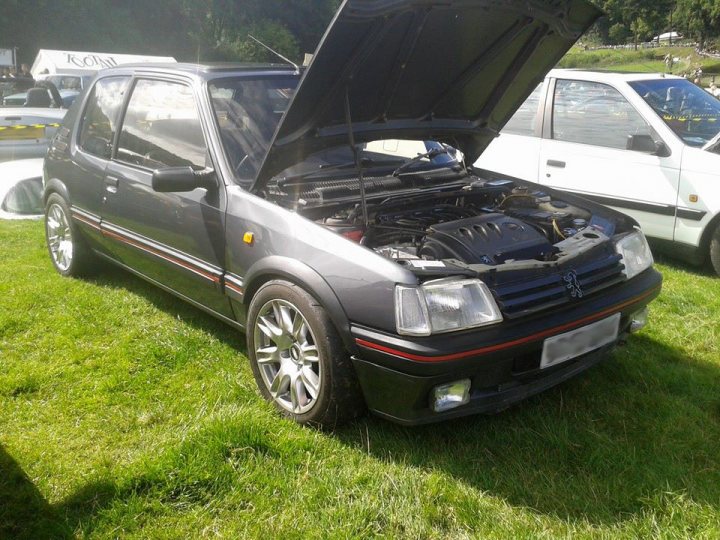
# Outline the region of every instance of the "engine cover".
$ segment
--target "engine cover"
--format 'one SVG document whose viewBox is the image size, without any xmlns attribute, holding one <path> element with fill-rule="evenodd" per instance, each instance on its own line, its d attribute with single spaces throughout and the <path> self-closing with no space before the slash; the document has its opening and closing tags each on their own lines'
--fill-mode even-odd
<svg viewBox="0 0 720 540">
<path fill-rule="evenodd" d="M 513 259 L 545 259 L 557 251 L 547 238 L 533 227 L 518 219 L 497 213 L 491 213 L 475 217 L 437 224 L 429 228 L 427 236 L 419 252 L 420 256 L 436 259 L 454 258 L 469 264 L 481 263 L 491 265 L 497 265 Z"/>
</svg>

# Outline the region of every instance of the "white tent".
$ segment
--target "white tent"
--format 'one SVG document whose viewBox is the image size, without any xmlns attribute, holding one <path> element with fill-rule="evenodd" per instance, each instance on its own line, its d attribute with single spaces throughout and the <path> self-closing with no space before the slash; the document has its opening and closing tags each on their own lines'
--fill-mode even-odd
<svg viewBox="0 0 720 540">
<path fill-rule="evenodd" d="M 658 36 L 653 37 L 653 41 L 657 41 L 661 42 L 665 41 L 676 40 L 682 39 L 682 37 L 679 33 L 672 31 L 674 32 L 669 32 L 661 34 Z"/>
<path fill-rule="evenodd" d="M 177 62 L 173 57 L 148 56 L 90 52 L 66 51 L 40 49 L 30 70 L 32 75 L 36 77 L 46 71 L 51 74 L 57 73 L 82 75 L 92 74 L 98 70 L 116 66 L 121 64 L 153 62 Z"/>
</svg>

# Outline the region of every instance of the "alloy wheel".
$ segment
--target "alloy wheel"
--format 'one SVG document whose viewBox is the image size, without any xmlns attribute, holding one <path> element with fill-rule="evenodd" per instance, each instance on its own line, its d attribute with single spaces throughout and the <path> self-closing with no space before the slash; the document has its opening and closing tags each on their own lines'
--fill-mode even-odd
<svg viewBox="0 0 720 540">
<path fill-rule="evenodd" d="M 302 414 L 307 412 L 316 404 L 321 388 L 321 370 L 320 355 L 315 337 L 306 319 L 297 307 L 285 300 L 273 299 L 264 304 L 258 314 L 254 327 L 255 360 L 263 380 L 272 398 L 280 407 L 294 414 Z"/>
<path fill-rule="evenodd" d="M 74 245 L 71 231 L 68 219 L 64 210 L 59 204 L 55 203 L 48 208 L 46 222 L 47 239 L 53 261 L 57 268 L 63 272 L 67 271 L 72 263 Z"/>
</svg>

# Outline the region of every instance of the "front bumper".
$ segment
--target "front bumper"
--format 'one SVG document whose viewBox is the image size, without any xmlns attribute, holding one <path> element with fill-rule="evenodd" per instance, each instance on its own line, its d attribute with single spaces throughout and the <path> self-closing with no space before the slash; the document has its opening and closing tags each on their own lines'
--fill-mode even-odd
<svg viewBox="0 0 720 540">
<path fill-rule="evenodd" d="M 656 270 L 650 269 L 631 280 L 574 304 L 530 318 L 502 323 L 494 327 L 450 334 L 410 339 L 354 325 L 351 329 L 359 351 L 352 359 L 369 408 L 374 413 L 395 422 L 408 425 L 422 424 L 477 413 L 497 412 L 516 402 L 549 388 L 574 376 L 597 363 L 627 334 L 633 315 L 646 307 L 660 292 L 662 277 Z M 544 340 L 617 314 L 621 314 L 618 338 L 616 342 L 543 370 L 539 366 Z M 471 379 L 470 402 L 439 414 L 431 409 L 430 396 L 435 386 L 464 378 Z"/>
</svg>

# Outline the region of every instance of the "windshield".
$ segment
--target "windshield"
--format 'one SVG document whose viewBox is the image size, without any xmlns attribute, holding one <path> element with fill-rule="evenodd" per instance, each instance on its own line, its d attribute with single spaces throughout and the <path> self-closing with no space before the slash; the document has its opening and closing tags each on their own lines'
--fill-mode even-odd
<svg viewBox="0 0 720 540">
<path fill-rule="evenodd" d="M 271 142 L 279 122 L 288 106 L 298 82 L 298 76 L 278 75 L 270 77 L 236 77 L 213 80 L 209 84 L 210 96 L 228 161 L 239 180 L 250 181 L 254 179 Z M 391 171 L 411 159 L 416 160 L 403 170 L 408 172 L 457 165 L 456 150 L 432 141 L 407 141 L 394 139 L 366 143 L 360 146 L 364 169 L 384 165 Z M 348 145 L 317 152 L 284 171 L 278 177 L 322 175 L 331 170 L 355 167 L 354 156 Z M 417 157 L 430 152 L 428 156 Z"/>
<path fill-rule="evenodd" d="M 691 146 L 701 147 L 716 136 L 720 130 L 720 100 L 689 81 L 682 79 L 658 79 L 652 80 L 629 82 L 630 86 L 644 99 L 663 120 L 685 143 Z"/>
<path fill-rule="evenodd" d="M 288 106 L 291 97 L 298 83 L 298 76 L 282 75 L 262 78 L 236 77 L 214 80 L 209 83 L 209 91 L 227 159 L 236 175 L 241 180 L 249 181 L 254 179 L 266 153 L 279 122 Z"/>
</svg>

